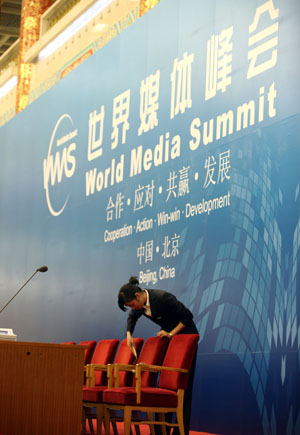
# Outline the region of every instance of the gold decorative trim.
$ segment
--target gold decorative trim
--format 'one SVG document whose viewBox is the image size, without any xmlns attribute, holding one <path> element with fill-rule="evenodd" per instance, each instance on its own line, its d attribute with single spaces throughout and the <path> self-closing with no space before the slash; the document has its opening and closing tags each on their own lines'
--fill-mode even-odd
<svg viewBox="0 0 300 435">
<path fill-rule="evenodd" d="M 144 15 L 144 14 L 155 6 L 161 1 L 159 0 L 140 0 L 140 16 Z"/>
</svg>

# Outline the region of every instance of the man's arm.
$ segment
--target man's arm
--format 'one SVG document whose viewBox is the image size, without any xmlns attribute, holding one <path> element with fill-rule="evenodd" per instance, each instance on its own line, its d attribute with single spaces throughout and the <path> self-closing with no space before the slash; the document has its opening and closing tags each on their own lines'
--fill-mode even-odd
<svg viewBox="0 0 300 435">
<path fill-rule="evenodd" d="M 179 322 L 176 327 L 171 330 L 173 331 L 168 332 L 164 330 L 161 330 L 156 334 L 161 337 L 165 336 L 169 338 L 170 339 L 175 335 L 179 333 L 184 329 L 186 325 L 185 325 L 181 322 Z"/>
<path fill-rule="evenodd" d="M 133 338 L 130 332 L 131 331 L 127 331 L 127 344 L 128 346 L 131 350 L 135 356 L 136 358 L 137 356 L 137 355 L 135 347 Z"/>
<path fill-rule="evenodd" d="M 190 310 L 171 293 L 165 292 L 162 299 L 161 303 L 164 311 L 166 315 L 172 313 L 178 320 L 178 324 L 170 331 L 160 330 L 157 335 L 160 336 L 167 336 L 168 338 L 172 338 L 172 336 L 177 334 L 181 332 L 184 328 L 192 322 L 193 316 Z"/>
<path fill-rule="evenodd" d="M 192 321 L 193 319 L 193 315 L 191 311 L 180 301 L 176 298 L 176 296 L 168 292 L 165 292 L 162 299 L 161 303 L 163 308 L 163 311 L 167 314 L 171 313 L 178 319 L 179 323 L 181 323 L 185 326 L 189 325 Z"/>
<path fill-rule="evenodd" d="M 134 330 L 137 320 L 140 318 L 143 313 L 143 310 L 131 310 L 128 315 L 127 322 L 127 331 L 128 331 L 132 334 Z"/>
<path fill-rule="evenodd" d="M 134 354 L 136 357 L 136 351 L 132 335 L 133 332 L 137 321 L 139 317 L 143 314 L 143 310 L 131 310 L 128 315 L 127 322 L 127 331 L 126 335 L 127 339 L 127 344 L 128 346 Z"/>
</svg>

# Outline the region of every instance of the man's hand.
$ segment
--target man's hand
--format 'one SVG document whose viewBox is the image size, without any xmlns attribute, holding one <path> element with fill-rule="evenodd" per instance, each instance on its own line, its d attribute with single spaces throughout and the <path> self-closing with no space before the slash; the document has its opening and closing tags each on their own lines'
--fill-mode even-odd
<svg viewBox="0 0 300 435">
<path fill-rule="evenodd" d="M 137 353 L 135 347 L 134 341 L 130 332 L 128 330 L 127 332 L 127 344 L 129 348 L 130 348 L 133 353 L 135 357 L 137 357 Z"/>
<path fill-rule="evenodd" d="M 160 330 L 157 334 L 157 336 L 164 337 L 164 336 L 169 338 L 170 339 L 173 335 L 170 333 L 164 330 Z"/>
<path fill-rule="evenodd" d="M 185 325 L 181 322 L 179 322 L 176 326 L 176 327 L 171 330 L 173 331 L 168 332 L 164 330 L 160 330 L 157 334 L 157 335 L 162 337 L 165 336 L 169 338 L 170 339 L 175 335 L 180 333 L 185 327 Z"/>
</svg>

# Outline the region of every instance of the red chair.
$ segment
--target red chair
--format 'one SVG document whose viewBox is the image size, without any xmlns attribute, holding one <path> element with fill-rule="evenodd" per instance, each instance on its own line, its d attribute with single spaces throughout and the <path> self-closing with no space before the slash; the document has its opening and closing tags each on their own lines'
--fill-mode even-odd
<svg viewBox="0 0 300 435">
<path fill-rule="evenodd" d="M 155 336 L 147 339 L 145 343 L 138 359 L 137 364 L 148 365 L 160 365 L 164 358 L 169 341 L 169 338 Z M 124 374 L 124 372 L 135 372 L 136 365 L 114 364 L 115 388 L 122 388 L 122 384 L 118 381 Z M 141 375 L 141 385 L 144 387 L 155 387 L 157 383 L 158 372 L 154 372 L 144 371 Z M 117 409 L 122 409 L 122 407 L 119 408 L 115 407 L 114 411 L 110 410 L 110 420 L 113 424 L 116 421 L 123 421 L 123 418 L 116 418 L 114 412 Z M 136 435 L 140 434 L 139 427 L 136 422 L 139 413 L 134 413 L 135 421 L 134 420 Z M 153 415 L 149 413 L 148 416 L 149 420 L 153 421 Z M 154 433 L 154 427 L 150 426 L 152 435 Z M 136 384 L 134 377 L 132 385 L 135 386 Z"/>
<path fill-rule="evenodd" d="M 114 359 L 119 342 L 119 339 L 103 339 L 98 342 L 94 350 L 91 360 L 90 364 L 85 365 L 84 370 L 84 383 L 87 386 L 91 386 L 91 378 L 90 373 L 91 369 L 91 365 L 96 364 L 101 365 L 105 365 L 112 363 Z M 98 371 L 95 375 L 92 380 L 93 386 L 98 385 L 107 385 L 107 378 L 106 373 Z M 89 420 L 90 429 L 92 430 L 92 424 L 91 417 Z M 84 384 L 83 389 L 86 389 Z"/>
<path fill-rule="evenodd" d="M 92 381 L 94 385 L 91 385 L 91 380 L 90 371 L 94 371 L 92 366 L 99 365 L 104 365 L 111 364 L 114 360 L 117 349 L 119 343 L 119 339 L 103 339 L 98 342 L 93 353 L 90 364 L 85 366 L 86 376 L 87 379 L 86 384 L 87 386 L 107 385 L 107 377 L 105 372 L 99 371 L 95 372 Z"/>
<path fill-rule="evenodd" d="M 137 360 L 136 364 L 149 364 L 160 365 L 164 358 L 169 341 L 166 337 L 161 337 L 155 336 L 147 339 Z M 135 377 L 131 384 L 125 384 L 121 380 L 124 375 L 128 372 L 132 373 L 135 372 L 136 365 L 124 364 L 118 363 L 115 360 L 114 366 L 115 388 L 130 386 L 135 386 Z M 156 386 L 158 373 L 150 372 L 144 372 L 142 374 L 141 379 L 142 385 L 148 387 L 152 386 Z"/>
<path fill-rule="evenodd" d="M 179 427 L 180 435 L 184 435 L 183 414 L 183 405 L 184 391 L 187 386 L 188 374 L 190 368 L 196 352 L 199 336 L 196 334 L 183 334 L 179 335 L 175 335 L 171 340 L 162 366 L 143 364 L 137 364 L 136 369 L 136 387 L 114 388 L 105 390 L 103 394 L 106 435 L 109 435 L 110 410 L 123 409 L 124 413 L 124 435 L 129 435 L 132 421 L 132 413 L 140 412 L 144 412 L 148 414 L 148 419 L 138 422 L 134 421 L 133 424 L 138 424 L 161 425 L 164 433 L 166 430 L 165 426 L 174 426 Z M 144 371 L 148 371 L 160 374 L 158 387 L 153 387 L 143 386 L 142 379 L 142 375 Z M 165 421 L 165 414 L 170 412 L 176 413 L 177 423 L 170 423 Z M 158 414 L 159 420 L 154 422 L 152 417 L 154 412 Z"/>
<path fill-rule="evenodd" d="M 113 365 L 105 363 L 94 363 L 94 356 L 88 368 L 87 373 L 87 386 L 83 388 L 83 403 L 82 426 L 82 433 L 86 434 L 86 419 L 88 416 L 90 425 L 91 426 L 90 418 L 94 416 L 86 413 L 87 408 L 96 408 L 97 428 L 97 434 L 101 434 L 101 427 L 103 419 L 103 404 L 102 399 L 103 391 L 108 387 L 113 386 Z M 133 364 L 135 357 L 130 349 L 127 345 L 127 341 L 125 338 L 121 343 L 114 362 L 118 363 Z M 129 385 L 132 381 L 133 373 L 122 373 L 120 380 L 121 386 Z M 141 338 L 135 338 L 134 341 L 137 353 L 139 356 L 144 340 Z M 99 382 L 99 374 L 103 375 Z"/>
<path fill-rule="evenodd" d="M 90 364 L 95 348 L 97 343 L 96 340 L 91 340 L 87 341 L 82 341 L 78 344 L 81 345 L 87 346 L 87 348 L 85 350 L 85 358 L 84 363 L 85 365 Z"/>
</svg>

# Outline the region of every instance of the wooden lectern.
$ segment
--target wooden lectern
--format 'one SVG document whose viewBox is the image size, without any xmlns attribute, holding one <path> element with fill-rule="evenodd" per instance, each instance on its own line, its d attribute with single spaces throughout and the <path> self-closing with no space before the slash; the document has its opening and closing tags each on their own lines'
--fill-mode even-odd
<svg viewBox="0 0 300 435">
<path fill-rule="evenodd" d="M 85 346 L 19 342 L 0 341 L 0 433 L 7 435 L 79 435 L 81 431 L 82 393 L 84 358 Z"/>
</svg>

